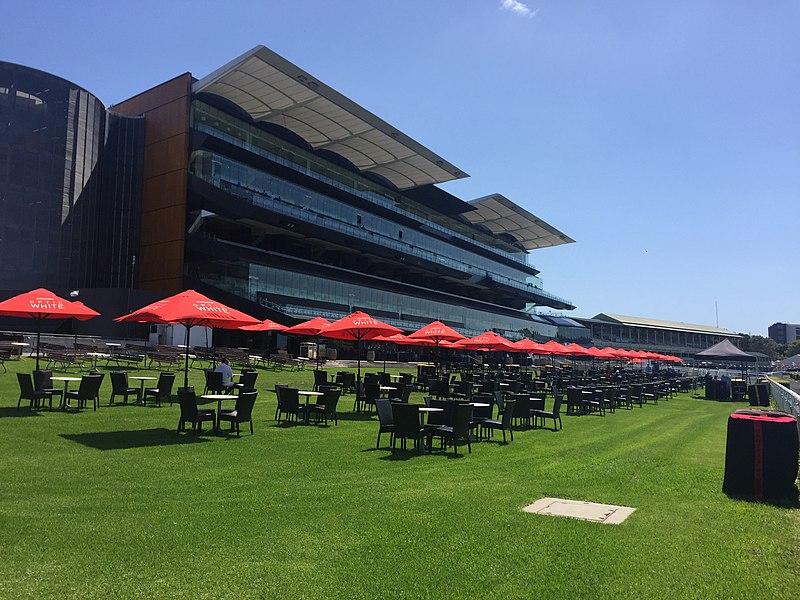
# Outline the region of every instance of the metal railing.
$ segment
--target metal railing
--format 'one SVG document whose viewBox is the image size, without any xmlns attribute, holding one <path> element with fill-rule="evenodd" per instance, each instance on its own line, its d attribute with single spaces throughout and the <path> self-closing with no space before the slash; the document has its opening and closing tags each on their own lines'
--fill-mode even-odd
<svg viewBox="0 0 800 600">
<path fill-rule="evenodd" d="M 771 396 L 776 405 L 779 410 L 792 414 L 796 418 L 800 418 L 800 396 L 771 377 L 766 377 L 770 385 L 770 390 Z"/>
</svg>

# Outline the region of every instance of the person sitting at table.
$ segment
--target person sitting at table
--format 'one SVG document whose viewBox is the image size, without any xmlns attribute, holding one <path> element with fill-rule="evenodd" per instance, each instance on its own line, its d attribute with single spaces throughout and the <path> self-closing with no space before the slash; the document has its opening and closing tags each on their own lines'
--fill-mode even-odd
<svg viewBox="0 0 800 600">
<path fill-rule="evenodd" d="M 231 388 L 234 386 L 234 382 L 232 381 L 233 371 L 229 364 L 229 361 L 227 357 L 223 357 L 220 362 L 215 369 L 215 372 L 219 372 L 222 373 L 223 385 L 226 388 Z"/>
</svg>

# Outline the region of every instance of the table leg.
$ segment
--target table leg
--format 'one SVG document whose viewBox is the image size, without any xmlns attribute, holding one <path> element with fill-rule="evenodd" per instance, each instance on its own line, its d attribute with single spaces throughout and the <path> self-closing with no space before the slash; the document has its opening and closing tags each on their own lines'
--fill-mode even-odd
<svg viewBox="0 0 800 600">
<path fill-rule="evenodd" d="M 60 404 L 59 405 L 58 410 L 65 411 L 68 405 L 68 400 L 67 395 L 69 382 L 64 381 L 64 388 Z"/>
<path fill-rule="evenodd" d="M 307 396 L 306 395 L 305 404 L 304 423 L 305 425 L 309 425 L 309 397 Z"/>
</svg>

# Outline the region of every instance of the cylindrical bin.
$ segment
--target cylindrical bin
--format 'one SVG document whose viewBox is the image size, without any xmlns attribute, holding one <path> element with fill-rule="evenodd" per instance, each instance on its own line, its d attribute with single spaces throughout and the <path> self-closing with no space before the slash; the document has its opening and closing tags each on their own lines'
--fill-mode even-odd
<svg viewBox="0 0 800 600">
<path fill-rule="evenodd" d="M 756 500 L 786 498 L 797 499 L 797 490 L 795 483 L 798 473 L 798 429 L 796 420 L 791 414 L 775 411 L 740 410 L 730 415 L 728 422 L 725 469 L 723 490 L 726 494 L 749 497 Z"/>
<path fill-rule="evenodd" d="M 366 354 L 366 358 L 367 362 L 374 362 L 375 360 L 375 351 L 373 350 L 367 350 Z"/>
<path fill-rule="evenodd" d="M 757 384 L 748 386 L 748 398 L 751 406 L 769 406 L 769 388 L 768 384 Z"/>
</svg>

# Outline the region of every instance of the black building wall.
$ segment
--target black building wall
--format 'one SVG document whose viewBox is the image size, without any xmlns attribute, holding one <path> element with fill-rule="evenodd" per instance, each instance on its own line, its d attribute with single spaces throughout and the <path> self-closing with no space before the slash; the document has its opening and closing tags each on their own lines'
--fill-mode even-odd
<svg viewBox="0 0 800 600">
<path fill-rule="evenodd" d="M 143 119 L 109 115 L 101 102 L 91 93 L 59 77 L 20 65 L 0 62 L 0 215 L 0 289 L 65 288 L 126 286 L 130 278 L 128 270 L 138 244 L 144 126 Z M 127 268 L 116 271 L 121 264 Z"/>
</svg>

